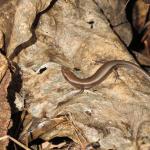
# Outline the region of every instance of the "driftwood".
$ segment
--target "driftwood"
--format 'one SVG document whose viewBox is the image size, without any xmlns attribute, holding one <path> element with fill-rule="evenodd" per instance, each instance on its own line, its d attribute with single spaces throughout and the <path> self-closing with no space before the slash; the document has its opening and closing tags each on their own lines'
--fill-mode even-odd
<svg viewBox="0 0 150 150">
<path fill-rule="evenodd" d="M 78 77 L 83 78 L 87 77 L 93 74 L 101 65 L 109 60 L 126 60 L 137 64 L 133 57 L 128 51 L 126 47 L 131 42 L 132 36 L 131 27 L 125 15 L 125 8 L 129 1 L 119 1 L 85 0 L 59 0 L 55 1 L 47 0 L 39 0 L 35 1 L 23 0 L 10 0 L 2 3 L 0 7 L 0 14 L 7 9 L 9 20 L 1 15 L 3 21 L 0 25 L 2 37 L 0 33 L 0 45 L 3 53 L 6 54 L 8 60 L 15 69 L 12 73 L 15 80 L 10 87 L 10 91 L 16 95 L 8 98 L 13 102 L 18 110 L 28 112 L 28 115 L 22 120 L 23 128 L 19 136 L 18 140 L 30 147 L 31 142 L 39 138 L 43 140 L 44 150 L 58 147 L 48 141 L 52 140 L 58 137 L 62 138 L 66 137 L 72 141 L 72 144 L 64 143 L 58 146 L 59 148 L 63 147 L 79 149 L 88 149 L 92 148 L 106 150 L 110 149 L 125 150 L 134 150 L 138 149 L 147 150 L 150 148 L 150 81 L 141 74 L 131 69 L 120 67 L 112 72 L 101 84 L 79 94 L 79 90 L 70 85 L 64 78 L 61 72 L 61 65 L 66 66 L 73 70 Z M 5 34 L 5 47 L 1 46 L 2 38 Z M 12 113 L 18 112 L 14 109 Z M 116 78 L 116 71 L 118 75 Z"/>
</svg>

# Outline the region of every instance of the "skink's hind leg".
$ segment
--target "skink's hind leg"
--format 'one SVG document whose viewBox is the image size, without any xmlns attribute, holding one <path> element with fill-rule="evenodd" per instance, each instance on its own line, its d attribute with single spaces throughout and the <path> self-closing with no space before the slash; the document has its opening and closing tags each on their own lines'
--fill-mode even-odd
<svg viewBox="0 0 150 150">
<path fill-rule="evenodd" d="M 113 69 L 115 76 L 115 81 L 116 83 L 117 79 L 119 79 L 119 75 L 117 71 L 117 67 Z"/>
<path fill-rule="evenodd" d="M 78 89 L 78 90 L 75 94 L 74 96 L 80 94 L 82 94 L 84 91 L 84 89 Z"/>
</svg>

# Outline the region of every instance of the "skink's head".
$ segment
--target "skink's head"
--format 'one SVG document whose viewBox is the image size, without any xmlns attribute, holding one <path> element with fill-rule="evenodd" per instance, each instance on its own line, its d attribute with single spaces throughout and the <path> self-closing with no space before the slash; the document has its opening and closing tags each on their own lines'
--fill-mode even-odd
<svg viewBox="0 0 150 150">
<path fill-rule="evenodd" d="M 84 89 L 84 84 L 83 86 L 80 82 L 80 79 L 76 76 L 75 76 L 73 72 L 70 71 L 70 69 L 64 66 L 62 66 L 61 69 L 63 75 L 66 80 L 73 86 L 79 89 Z"/>
<path fill-rule="evenodd" d="M 71 73 L 73 73 L 69 70 L 70 69 L 64 66 L 62 66 L 61 69 L 61 71 L 65 79 L 68 81 L 68 78 Z"/>
</svg>

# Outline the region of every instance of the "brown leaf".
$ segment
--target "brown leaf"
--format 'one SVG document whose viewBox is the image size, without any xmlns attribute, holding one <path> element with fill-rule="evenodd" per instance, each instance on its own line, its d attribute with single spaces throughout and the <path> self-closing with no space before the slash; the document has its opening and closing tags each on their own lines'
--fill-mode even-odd
<svg viewBox="0 0 150 150">
<path fill-rule="evenodd" d="M 1 64 L 0 69 L 1 76 L 0 91 L 0 126 L 1 124 L 0 129 L 0 137 L 7 135 L 7 132 L 9 128 L 11 113 L 10 106 L 7 99 L 7 93 L 8 95 L 7 90 L 8 86 L 11 79 L 11 74 L 7 67 L 6 68 L 7 64 L 5 59 L 1 59 L 0 64 Z M 0 141 L 1 149 L 2 147 L 5 148 L 7 146 L 8 142 L 8 140 L 4 140 L 6 141 Z M 5 61 L 2 61 L 3 60 Z"/>
</svg>

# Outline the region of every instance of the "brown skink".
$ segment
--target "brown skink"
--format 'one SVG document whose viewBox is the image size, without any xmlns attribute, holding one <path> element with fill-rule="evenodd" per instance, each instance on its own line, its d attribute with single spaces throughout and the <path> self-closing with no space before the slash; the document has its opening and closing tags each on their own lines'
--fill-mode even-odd
<svg viewBox="0 0 150 150">
<path fill-rule="evenodd" d="M 106 79 L 111 72 L 115 69 L 122 66 L 126 68 L 130 68 L 142 73 L 146 77 L 147 77 L 150 82 L 150 76 L 143 70 L 137 65 L 131 62 L 122 60 L 111 60 L 113 61 L 109 61 L 104 64 L 91 76 L 87 78 L 81 79 L 77 77 L 74 73 L 70 71 L 70 69 L 64 66 L 61 67 L 61 70 L 64 77 L 70 84 L 79 89 L 83 89 L 81 90 L 92 88 L 92 87 L 97 85 Z"/>
</svg>

